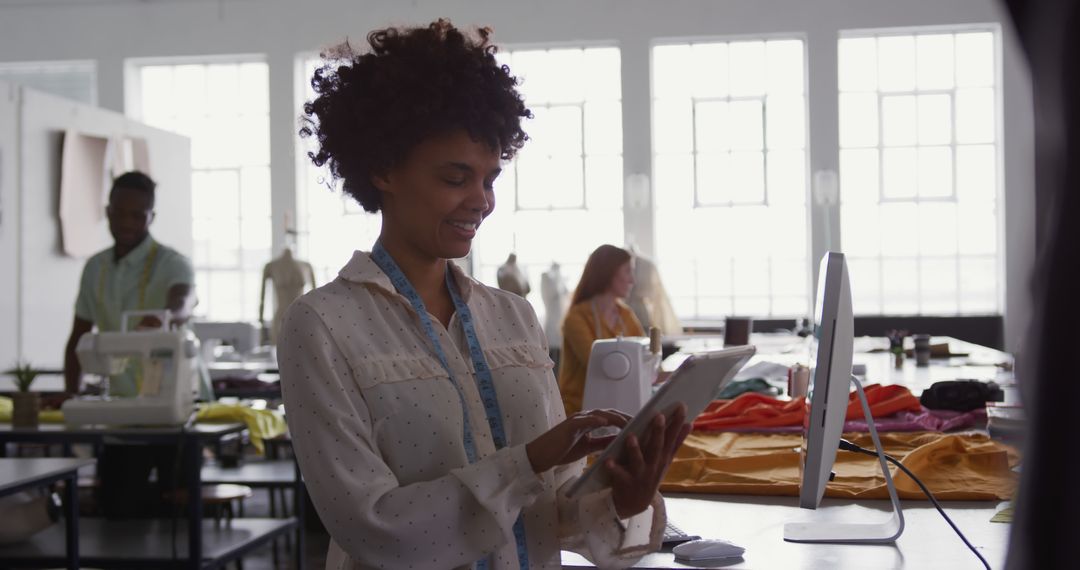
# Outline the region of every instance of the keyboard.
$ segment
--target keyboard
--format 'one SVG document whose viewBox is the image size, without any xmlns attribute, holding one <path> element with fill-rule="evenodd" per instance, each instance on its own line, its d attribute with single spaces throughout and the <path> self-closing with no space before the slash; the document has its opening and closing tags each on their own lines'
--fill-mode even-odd
<svg viewBox="0 0 1080 570">
<path fill-rule="evenodd" d="M 700 539 L 700 536 L 687 534 L 681 529 L 669 520 L 666 525 L 662 542 L 664 547 L 669 547 L 686 542 Z"/>
</svg>

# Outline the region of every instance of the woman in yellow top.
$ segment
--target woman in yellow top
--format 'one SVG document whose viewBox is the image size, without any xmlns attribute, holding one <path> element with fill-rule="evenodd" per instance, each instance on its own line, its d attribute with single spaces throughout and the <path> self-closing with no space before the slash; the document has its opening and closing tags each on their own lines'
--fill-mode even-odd
<svg viewBox="0 0 1080 570">
<path fill-rule="evenodd" d="M 591 254 L 587 261 L 581 278 L 572 298 L 572 304 L 562 324 L 563 340 L 558 381 L 567 416 L 581 411 L 589 356 L 594 340 L 624 336 L 644 336 L 645 332 L 640 322 L 625 302 L 634 284 L 633 256 L 625 250 L 611 245 L 602 245 Z"/>
</svg>

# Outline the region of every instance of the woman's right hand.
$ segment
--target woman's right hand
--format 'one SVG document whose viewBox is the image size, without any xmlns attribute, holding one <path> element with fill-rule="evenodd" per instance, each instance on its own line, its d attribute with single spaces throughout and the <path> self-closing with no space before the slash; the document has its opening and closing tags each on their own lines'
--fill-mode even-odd
<svg viewBox="0 0 1080 570">
<path fill-rule="evenodd" d="M 579 412 L 561 422 L 526 445 L 526 452 L 534 471 L 539 474 L 557 466 L 571 463 L 605 448 L 615 439 L 616 435 L 596 436 L 589 433 L 598 428 L 609 426 L 623 428 L 631 418 L 625 413 L 612 409 L 599 409 Z"/>
</svg>

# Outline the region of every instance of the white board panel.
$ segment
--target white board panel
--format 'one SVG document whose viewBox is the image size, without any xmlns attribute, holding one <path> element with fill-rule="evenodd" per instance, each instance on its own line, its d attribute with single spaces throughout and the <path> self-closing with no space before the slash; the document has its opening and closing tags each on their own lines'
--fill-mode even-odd
<svg viewBox="0 0 1080 570">
<path fill-rule="evenodd" d="M 40 367 L 62 367 L 63 351 L 73 318 L 73 310 L 84 259 L 64 255 L 59 219 L 59 202 L 62 138 L 66 130 L 108 139 L 139 138 L 146 140 L 152 176 L 158 183 L 156 205 L 157 216 L 150 230 L 156 239 L 188 255 L 192 253 L 190 173 L 190 143 L 185 137 L 145 126 L 119 114 L 25 89 L 22 93 L 20 120 L 22 223 L 20 282 L 21 286 L 21 335 L 23 356 Z"/>
</svg>

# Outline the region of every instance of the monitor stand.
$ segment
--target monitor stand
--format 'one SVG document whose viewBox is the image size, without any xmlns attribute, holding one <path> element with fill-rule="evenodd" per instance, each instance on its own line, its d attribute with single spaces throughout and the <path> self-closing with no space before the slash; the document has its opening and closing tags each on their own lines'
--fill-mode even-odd
<svg viewBox="0 0 1080 570">
<path fill-rule="evenodd" d="M 851 381 L 855 386 L 872 439 L 876 449 L 893 508 L 892 516 L 883 522 L 858 523 L 810 522 L 787 523 L 784 527 L 784 540 L 791 542 L 810 543 L 894 543 L 904 531 L 903 513 L 871 412 L 865 393 L 858 379 L 852 376 Z"/>
</svg>

